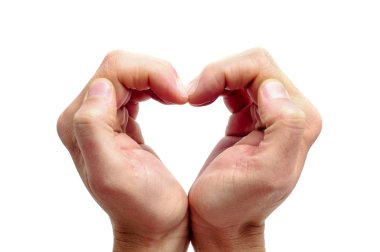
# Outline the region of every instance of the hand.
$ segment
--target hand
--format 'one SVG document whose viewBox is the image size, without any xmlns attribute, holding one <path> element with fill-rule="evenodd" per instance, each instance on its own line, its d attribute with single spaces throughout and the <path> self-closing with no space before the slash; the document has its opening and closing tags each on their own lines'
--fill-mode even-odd
<svg viewBox="0 0 380 252">
<path fill-rule="evenodd" d="M 217 145 L 209 157 L 189 192 L 189 200 L 191 217 L 192 241 L 196 249 L 202 251 L 265 251 L 263 235 L 265 219 L 285 200 L 297 183 L 309 149 L 318 136 L 321 129 L 320 115 L 310 102 L 296 89 L 288 78 L 281 72 L 267 52 L 262 49 L 255 49 L 212 64 L 205 68 L 198 78 L 191 83 L 188 102 L 199 107 L 213 102 L 217 97 L 222 96 L 227 107 L 232 113 L 226 129 L 226 135 Z"/>
<path fill-rule="evenodd" d="M 115 239 L 114 251 L 123 251 L 127 249 L 149 251 L 186 251 L 189 242 L 188 233 L 187 195 L 178 183 L 151 149 L 145 145 L 139 126 L 135 120 L 138 112 L 138 103 L 149 98 L 153 98 L 165 104 L 183 104 L 187 102 L 187 96 L 186 92 L 179 82 L 175 70 L 167 63 L 161 60 L 145 56 L 116 51 L 107 56 L 94 76 L 79 95 L 62 114 L 58 121 L 58 131 L 60 138 L 71 154 L 80 175 L 86 187 L 97 202 L 110 216 L 113 227 Z"/>
</svg>

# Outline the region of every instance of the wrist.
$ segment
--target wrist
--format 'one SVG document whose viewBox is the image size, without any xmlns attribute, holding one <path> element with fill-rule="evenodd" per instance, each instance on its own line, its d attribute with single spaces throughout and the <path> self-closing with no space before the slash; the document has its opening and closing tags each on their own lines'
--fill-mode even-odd
<svg viewBox="0 0 380 252">
<path fill-rule="evenodd" d="M 156 234 L 146 233 L 142 235 L 132 232 L 124 230 L 114 230 L 114 241 L 113 252 L 136 251 L 174 251 L 179 252 L 187 250 L 189 243 L 189 238 L 187 225 L 180 225 L 179 227 L 166 234 Z"/>
<path fill-rule="evenodd" d="M 185 238 L 181 239 L 165 239 L 163 238 L 159 240 L 145 239 L 141 239 L 141 237 L 130 237 L 127 239 L 119 239 L 115 237 L 114 240 L 113 252 L 138 251 L 145 251 L 143 252 L 152 251 L 180 251 L 178 252 L 186 251 L 189 244 L 189 240 Z"/>
<path fill-rule="evenodd" d="M 205 226 L 201 227 L 196 226 L 192 227 L 192 243 L 194 247 L 195 251 L 244 251 L 261 252 L 265 252 L 264 225 L 260 226 L 255 226 L 247 224 L 239 227 L 224 228 L 206 227 Z"/>
</svg>

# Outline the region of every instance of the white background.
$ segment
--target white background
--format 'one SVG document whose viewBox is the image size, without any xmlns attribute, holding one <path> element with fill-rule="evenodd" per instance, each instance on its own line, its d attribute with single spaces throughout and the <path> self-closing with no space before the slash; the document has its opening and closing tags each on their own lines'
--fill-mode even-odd
<svg viewBox="0 0 380 252">
<path fill-rule="evenodd" d="M 206 64 L 232 54 L 257 46 L 266 47 L 281 67 L 310 100 L 319 108 L 324 120 L 323 132 L 309 154 L 302 178 L 292 195 L 267 221 L 266 240 L 268 251 L 376 251 L 380 251 L 379 235 L 380 219 L 380 147 L 380 113 L 379 84 L 380 66 L 379 9 L 374 1 L 144 1 L 0 1 L 0 251 L 112 251 L 112 234 L 108 218 L 92 199 L 84 187 L 68 154 L 56 135 L 56 120 L 60 113 L 80 91 L 95 71 L 107 52 L 113 49 L 120 49 L 152 55 L 168 60 L 175 66 L 184 83 L 189 82 Z M 164 106 L 154 102 L 146 102 L 142 106 L 139 118 L 145 138 L 187 190 L 212 147 L 223 134 L 228 115 L 221 102 L 217 102 L 205 108 Z"/>
</svg>

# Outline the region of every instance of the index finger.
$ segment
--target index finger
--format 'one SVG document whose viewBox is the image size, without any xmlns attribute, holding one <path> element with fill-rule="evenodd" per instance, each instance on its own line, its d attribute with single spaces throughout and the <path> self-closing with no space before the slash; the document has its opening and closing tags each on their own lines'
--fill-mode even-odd
<svg viewBox="0 0 380 252">
<path fill-rule="evenodd" d="M 274 79 L 282 83 L 293 102 L 305 113 L 306 121 L 305 141 L 310 146 L 315 140 L 321 129 L 322 123 L 320 115 L 318 111 L 306 97 L 300 92 L 280 69 L 266 50 L 261 48 L 256 48 L 208 65 L 202 72 L 199 77 L 192 82 L 188 90 L 189 103 L 195 106 L 201 106 L 209 104 L 224 94 L 227 107 L 234 113 L 239 111 L 251 102 L 258 104 L 258 93 L 260 88 L 265 81 L 270 79 Z M 239 88 L 245 90 L 252 100 L 252 101 L 243 96 L 244 92 L 238 92 Z M 234 92 L 225 92 L 225 90 L 236 91 Z"/>
<path fill-rule="evenodd" d="M 291 95 L 300 95 L 299 91 L 295 88 L 285 75 L 279 68 L 267 51 L 261 48 L 256 48 L 208 65 L 202 72 L 199 77 L 190 84 L 189 99 L 190 104 L 197 106 L 201 106 L 212 102 L 222 95 L 225 89 L 230 90 L 235 90 L 247 88 L 249 94 L 256 103 L 257 99 L 257 91 L 261 83 L 262 83 L 267 79 L 276 79 L 284 83 L 285 87 Z"/>
<path fill-rule="evenodd" d="M 117 101 L 117 105 L 121 106 L 125 98 L 123 90 L 127 89 L 141 91 L 149 89 L 162 100 L 169 103 L 182 104 L 187 101 L 187 95 L 183 87 L 180 82 L 178 75 L 171 64 L 163 60 L 149 56 L 117 50 L 119 51 L 112 51 L 107 54 L 99 68 L 89 83 L 94 79 L 101 78 L 105 78 L 111 81 L 115 87 Z"/>
<path fill-rule="evenodd" d="M 182 104 L 187 102 L 187 96 L 186 92 L 181 85 L 177 74 L 173 67 L 165 61 L 153 57 L 121 51 L 111 51 L 104 59 L 98 70 L 81 92 L 61 115 L 58 122 L 58 129 L 62 136 L 64 144 L 70 149 L 76 148 L 73 142 L 72 128 L 73 126 L 73 117 L 76 112 L 81 106 L 89 88 L 90 84 L 95 79 L 103 78 L 109 80 L 115 88 L 117 109 L 126 104 L 131 97 L 131 91 L 135 90 L 140 91 L 149 91 L 163 101 L 169 103 Z"/>
</svg>

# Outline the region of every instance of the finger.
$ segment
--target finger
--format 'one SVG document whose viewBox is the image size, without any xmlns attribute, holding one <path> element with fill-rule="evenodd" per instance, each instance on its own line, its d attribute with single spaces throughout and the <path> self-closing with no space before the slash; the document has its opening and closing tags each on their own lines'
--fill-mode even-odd
<svg viewBox="0 0 380 252">
<path fill-rule="evenodd" d="M 81 106 L 75 114 L 73 118 L 73 126 L 75 138 L 77 140 L 79 148 L 86 164 L 90 166 L 98 167 L 100 162 L 105 159 L 101 157 L 112 157 L 115 153 L 115 136 L 120 127 L 117 116 L 116 97 L 115 91 L 113 86 L 107 79 L 96 79 L 89 85 L 89 90 Z M 128 144 L 132 146 L 139 146 L 132 139 L 128 138 Z"/>
<path fill-rule="evenodd" d="M 126 106 L 129 117 L 134 118 L 132 119 L 136 119 L 139 111 L 139 103 L 131 101 L 129 102 L 128 102 Z"/>
<path fill-rule="evenodd" d="M 137 143 L 140 144 L 138 145 L 144 144 L 144 139 L 142 135 L 141 129 L 138 123 L 131 117 L 128 119 L 128 123 L 125 125 L 124 132 Z"/>
<path fill-rule="evenodd" d="M 125 124 L 126 124 L 126 123 L 128 119 L 128 112 L 126 107 L 124 106 L 117 110 L 117 111 L 118 127 L 118 131 L 120 132 L 122 131 L 122 127 L 121 126 Z"/>
<path fill-rule="evenodd" d="M 94 77 L 94 78 L 105 77 L 118 86 L 124 86 L 130 89 L 140 91 L 150 89 L 160 98 L 165 101 L 177 104 L 181 104 L 187 102 L 187 94 L 175 70 L 168 62 L 155 58 L 143 55 L 130 53 L 122 51 L 115 51 L 108 54 Z"/>
<path fill-rule="evenodd" d="M 116 94 L 117 108 L 123 106 L 130 97 L 126 94 L 130 94 L 129 90 L 136 90 L 141 91 L 151 89 L 158 97 L 167 102 L 177 104 L 183 104 L 187 102 L 187 94 L 174 68 L 167 62 L 159 59 L 143 55 L 130 53 L 122 51 L 113 51 L 106 56 L 94 76 L 90 81 L 90 83 L 97 78 L 105 78 L 109 80 L 113 83 Z M 70 110 L 75 112 L 81 104 L 85 94 L 87 93 L 88 85 L 75 100 L 70 107 Z"/>
<path fill-rule="evenodd" d="M 245 89 L 241 89 L 237 90 L 229 91 L 231 90 L 225 90 L 223 97 L 224 103 L 231 113 L 236 113 L 240 111 L 248 106 L 250 106 L 253 102 L 252 98 L 248 95 Z"/>
<path fill-rule="evenodd" d="M 254 122 L 256 122 L 255 125 L 255 129 L 260 131 L 261 130 L 265 129 L 265 128 L 262 122 L 258 112 L 258 108 L 257 105 L 253 105 L 249 108 L 251 108 L 251 117 L 252 117 Z"/>
<path fill-rule="evenodd" d="M 108 83 L 110 82 L 106 79 L 95 79 L 87 85 L 68 107 L 60 116 L 57 123 L 57 130 L 60 137 L 63 143 L 69 151 L 73 158 L 75 162 L 82 158 L 81 156 L 81 152 L 79 148 L 77 140 L 74 133 L 74 118 L 77 111 L 81 108 L 84 103 L 84 101 L 88 95 L 90 87 L 96 82 L 103 83 L 101 82 Z M 125 88 L 118 93 L 119 98 L 124 102 L 128 101 L 131 95 L 129 91 Z M 116 131 L 120 131 L 120 124 L 117 124 L 117 119 L 116 119 L 113 126 Z M 111 86 L 114 93 L 114 85 Z M 117 115 L 118 120 L 119 119 L 124 119 L 119 117 Z M 115 108 L 116 110 L 116 103 Z"/>
<path fill-rule="evenodd" d="M 225 89 L 230 90 L 236 90 L 252 86 L 250 95 L 251 95 L 254 101 L 256 101 L 256 92 L 260 84 L 266 79 L 272 78 L 277 79 L 285 83 L 286 87 L 290 93 L 298 92 L 287 79 L 285 75 L 280 70 L 267 52 L 263 49 L 254 49 L 228 58 L 221 61 L 210 64 L 204 69 L 198 78 L 193 81 L 188 89 L 189 101 L 192 104 L 197 106 L 207 104 L 215 100 L 218 96 L 222 95 Z"/>
<path fill-rule="evenodd" d="M 255 129 L 256 121 L 253 121 L 256 119 L 251 116 L 251 110 L 250 106 L 249 106 L 238 112 L 231 115 L 226 129 L 226 136 L 234 136 L 241 137 L 245 136 Z"/>
<path fill-rule="evenodd" d="M 306 129 L 304 137 L 306 145 L 310 147 L 316 139 L 321 131 L 322 123 L 321 116 L 317 110 L 302 94 L 292 83 L 280 69 L 266 50 L 257 48 L 209 65 L 202 71 L 201 75 L 192 82 L 188 88 L 189 103 L 195 106 L 200 106 L 208 104 L 212 102 L 225 92 L 225 90 L 233 90 L 246 89 L 248 94 L 252 99 L 253 103 L 257 103 L 257 99 L 258 91 L 263 82 L 268 79 L 275 79 L 281 82 L 289 94 L 295 104 L 304 111 L 306 118 Z"/>
<path fill-rule="evenodd" d="M 149 99 L 152 99 L 157 101 L 163 104 L 169 105 L 170 104 L 174 104 L 171 102 L 169 102 L 162 99 L 158 96 L 150 89 L 142 91 L 137 91 L 133 92 L 132 96 L 130 100 L 136 102 L 140 102 L 145 101 Z"/>
<path fill-rule="evenodd" d="M 116 102 L 117 108 L 124 106 L 131 99 L 131 93 L 140 93 L 138 92 L 131 92 L 131 90 L 137 90 L 142 91 L 151 88 L 153 93 L 162 100 L 168 103 L 176 103 L 181 104 L 187 102 L 187 94 L 180 82 L 177 74 L 172 66 L 167 62 L 147 56 L 129 53 L 121 51 L 115 51 L 109 53 L 105 58 L 94 76 L 91 80 L 65 111 L 61 115 L 58 121 L 57 126 L 58 133 L 64 144 L 69 150 L 72 153 L 76 152 L 76 142 L 72 131 L 73 117 L 81 106 L 91 83 L 97 78 L 104 78 L 112 81 L 116 95 Z M 145 93 L 141 99 L 148 99 Z"/>
<path fill-rule="evenodd" d="M 272 167 L 278 167 L 274 164 L 280 160 L 281 160 L 281 167 L 294 167 L 299 158 L 307 158 L 305 157 L 299 157 L 299 150 L 303 141 L 304 132 L 306 123 L 304 111 L 294 103 L 282 83 L 276 80 L 271 79 L 264 82 L 260 88 L 258 94 L 258 107 L 261 120 L 265 127 L 264 136 L 263 140 L 260 144 L 260 153 L 268 156 L 267 160 L 270 162 L 274 162 Z"/>
</svg>

